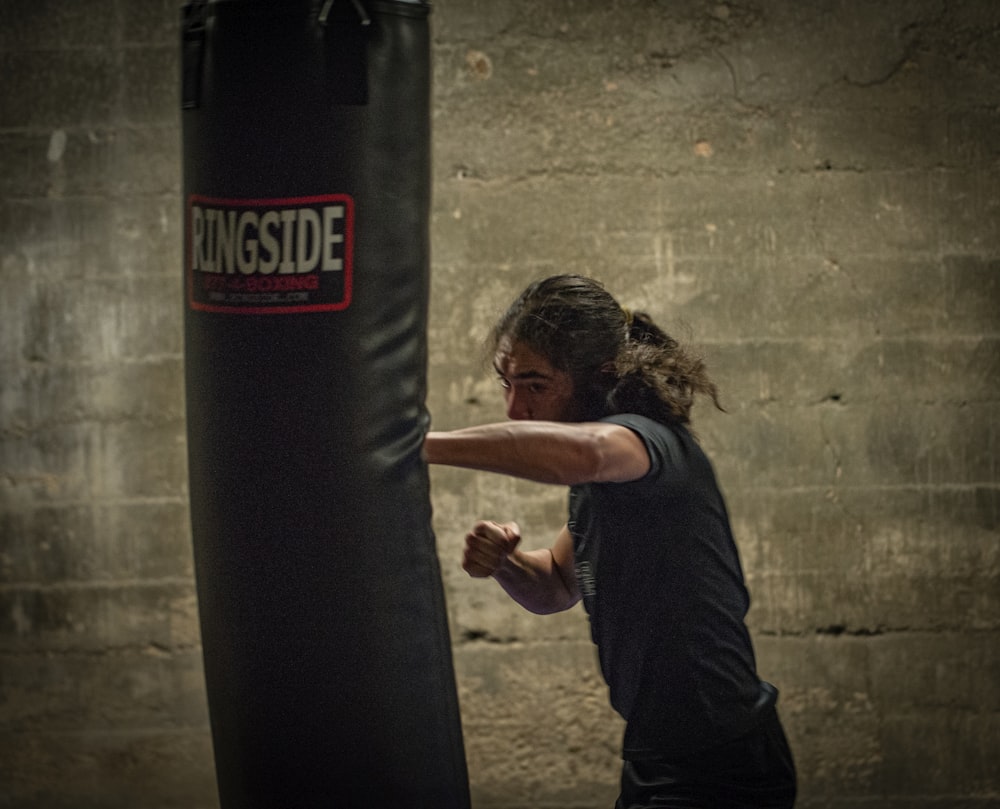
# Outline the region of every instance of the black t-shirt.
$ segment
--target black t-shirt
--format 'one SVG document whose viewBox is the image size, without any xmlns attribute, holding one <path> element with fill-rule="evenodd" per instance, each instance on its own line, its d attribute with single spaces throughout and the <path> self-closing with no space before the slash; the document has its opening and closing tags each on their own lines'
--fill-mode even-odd
<svg viewBox="0 0 1000 809">
<path fill-rule="evenodd" d="M 709 460 L 684 426 L 666 426 L 642 416 L 625 414 L 603 419 L 630 428 L 644 441 L 652 466 L 644 478 L 628 483 L 587 484 L 570 487 L 569 527 L 574 543 L 576 574 L 612 704 L 627 722 L 623 755 L 627 759 L 682 756 L 737 737 L 751 729 L 764 709 L 774 702 L 773 689 L 764 689 L 756 673 L 752 645 L 744 620 L 750 603 L 726 508 Z"/>
</svg>

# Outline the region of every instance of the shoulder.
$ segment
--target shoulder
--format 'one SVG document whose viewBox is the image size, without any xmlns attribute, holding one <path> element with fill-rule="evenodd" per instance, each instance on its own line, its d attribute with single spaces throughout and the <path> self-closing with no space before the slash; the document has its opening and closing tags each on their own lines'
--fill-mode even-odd
<svg viewBox="0 0 1000 809">
<path fill-rule="evenodd" d="M 645 416 L 632 413 L 612 414 L 600 420 L 605 423 L 615 424 L 629 429 L 640 436 L 644 441 L 654 440 L 652 441 L 680 444 L 686 443 L 690 434 L 682 425 L 668 425 Z"/>
<path fill-rule="evenodd" d="M 639 414 L 625 413 L 607 416 L 602 421 L 628 428 L 638 436 L 644 444 L 650 460 L 649 476 L 671 471 L 679 472 L 687 469 L 692 455 L 701 454 L 696 443 L 688 430 L 682 425 L 669 425 Z"/>
</svg>

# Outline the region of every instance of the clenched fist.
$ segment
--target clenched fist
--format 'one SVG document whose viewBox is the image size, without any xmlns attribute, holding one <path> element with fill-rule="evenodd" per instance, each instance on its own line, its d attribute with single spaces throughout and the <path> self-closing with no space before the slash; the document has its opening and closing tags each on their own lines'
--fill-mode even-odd
<svg viewBox="0 0 1000 809">
<path fill-rule="evenodd" d="M 503 564 L 508 555 L 513 552 L 521 539 L 520 530 L 517 524 L 513 522 L 502 524 L 491 521 L 480 521 L 474 525 L 472 531 L 467 534 L 465 540 L 466 545 L 463 556 L 462 567 L 471 577 L 482 578 L 492 576 Z"/>
</svg>

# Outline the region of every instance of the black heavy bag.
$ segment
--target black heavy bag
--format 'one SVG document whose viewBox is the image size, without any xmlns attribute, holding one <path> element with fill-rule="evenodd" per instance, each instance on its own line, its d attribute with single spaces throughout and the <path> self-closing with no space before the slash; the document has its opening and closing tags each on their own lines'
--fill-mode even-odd
<svg viewBox="0 0 1000 809">
<path fill-rule="evenodd" d="M 431 526 L 428 474 L 420 452 L 428 421 L 425 406 L 430 170 L 428 6 L 423 2 L 360 0 L 213 0 L 183 7 L 184 289 L 190 501 L 205 670 L 221 804 L 224 809 L 468 807 L 468 785 L 443 591 Z"/>
</svg>

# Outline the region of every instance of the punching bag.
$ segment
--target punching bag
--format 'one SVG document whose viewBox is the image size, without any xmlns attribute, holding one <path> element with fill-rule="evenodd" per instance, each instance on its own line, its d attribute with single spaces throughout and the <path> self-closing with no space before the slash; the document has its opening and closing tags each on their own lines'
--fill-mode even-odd
<svg viewBox="0 0 1000 809">
<path fill-rule="evenodd" d="M 421 0 L 212 0 L 186 3 L 182 11 L 183 89 L 185 355 L 191 522 L 206 679 L 220 800 L 223 809 L 464 808 L 470 802 L 444 596 L 432 530 L 427 468 L 420 455 L 425 430 L 426 316 L 429 279 L 430 118 L 429 7 Z"/>
</svg>

